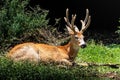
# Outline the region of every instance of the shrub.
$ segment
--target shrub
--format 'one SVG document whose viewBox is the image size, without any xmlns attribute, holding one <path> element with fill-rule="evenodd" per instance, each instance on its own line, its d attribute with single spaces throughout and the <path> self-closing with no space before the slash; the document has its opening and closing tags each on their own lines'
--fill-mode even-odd
<svg viewBox="0 0 120 80">
<path fill-rule="evenodd" d="M 0 8 L 0 37 L 1 35 L 0 41 L 0 45 L 1 49 L 0 51 L 4 52 L 4 51 L 8 50 L 15 45 L 19 43 L 28 42 L 40 42 L 54 45 L 58 45 L 63 44 L 69 39 L 68 34 L 64 33 L 63 34 L 57 30 L 58 29 L 54 27 L 57 25 L 59 25 L 59 23 L 60 19 L 56 19 L 56 21 L 54 25 L 53 26 L 49 25 L 48 26 L 49 19 L 46 19 L 48 12 L 47 10 L 44 10 L 37 6 L 35 8 L 29 7 L 28 9 L 29 0 L 6 0 L 2 0 L 2 2 Z"/>
<path fill-rule="evenodd" d="M 116 34 L 117 32 L 117 38 L 115 42 L 118 42 L 116 43 L 120 44 L 120 26 L 118 26 L 118 30 L 115 31 Z M 120 19 L 119 22 L 120 24 Z M 113 40 L 114 40 L 114 39 L 113 38 Z"/>
<path fill-rule="evenodd" d="M 3 80 L 79 80 L 83 79 L 85 80 L 97 78 L 97 73 L 94 68 L 90 67 L 89 66 L 89 70 L 88 67 L 80 67 L 82 66 L 76 67 L 71 67 L 61 68 L 56 66 L 56 65 L 49 64 L 43 65 L 45 64 L 40 64 L 36 65 L 28 62 L 18 62 L 14 63 L 13 61 L 9 60 L 4 57 L 1 57 L 0 60 L 0 79 Z"/>
<path fill-rule="evenodd" d="M 118 26 L 118 31 L 117 29 L 116 34 L 117 32 L 120 38 L 120 26 Z"/>
<path fill-rule="evenodd" d="M 46 20 L 46 18 L 48 11 L 44 10 L 42 10 L 38 5 L 37 7 L 33 9 L 32 7 L 31 10 L 28 10 L 27 7 L 29 3 L 29 0 L 2 0 L 1 4 L 3 4 L 0 7 L 0 37 L 1 35 L 0 42 L 0 46 L 2 46 L 2 49 L 11 45 L 12 44 L 16 44 L 17 41 L 17 43 L 21 41 L 22 41 L 23 36 L 28 36 L 26 35 L 24 34 L 26 33 L 33 34 L 36 30 L 36 29 L 47 26 L 49 20 Z"/>
</svg>

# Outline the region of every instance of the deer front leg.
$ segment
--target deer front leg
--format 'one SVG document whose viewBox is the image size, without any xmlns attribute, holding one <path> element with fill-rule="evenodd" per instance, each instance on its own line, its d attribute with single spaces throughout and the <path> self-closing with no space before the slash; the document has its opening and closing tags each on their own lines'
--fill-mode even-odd
<svg viewBox="0 0 120 80">
<path fill-rule="evenodd" d="M 58 62 L 61 64 L 71 66 L 73 65 L 73 63 L 66 59 L 62 59 Z"/>
</svg>

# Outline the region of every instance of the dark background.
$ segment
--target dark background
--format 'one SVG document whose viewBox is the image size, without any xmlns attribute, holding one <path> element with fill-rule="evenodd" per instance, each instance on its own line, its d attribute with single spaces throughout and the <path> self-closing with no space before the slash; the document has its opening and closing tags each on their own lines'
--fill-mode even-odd
<svg viewBox="0 0 120 80">
<path fill-rule="evenodd" d="M 31 0 L 30 5 L 31 6 L 33 6 L 37 4 L 40 5 L 41 8 L 46 9 L 50 11 L 48 17 L 49 19 L 50 17 L 50 24 L 54 24 L 54 19 L 57 18 L 62 18 L 61 22 L 61 26 L 66 27 L 64 26 L 65 24 L 63 18 L 65 16 L 65 12 L 66 8 L 69 8 L 70 10 L 70 14 L 72 14 L 76 13 L 77 15 L 76 26 L 81 25 L 79 21 L 79 20 L 84 18 L 85 14 L 85 9 L 88 8 L 90 12 L 91 18 L 92 16 L 92 21 L 90 26 L 89 29 L 90 30 L 99 31 L 97 32 L 108 31 L 113 32 L 117 30 L 117 26 L 120 24 L 118 23 L 120 16 L 120 9 L 119 11 L 120 5 L 120 0 Z"/>
</svg>

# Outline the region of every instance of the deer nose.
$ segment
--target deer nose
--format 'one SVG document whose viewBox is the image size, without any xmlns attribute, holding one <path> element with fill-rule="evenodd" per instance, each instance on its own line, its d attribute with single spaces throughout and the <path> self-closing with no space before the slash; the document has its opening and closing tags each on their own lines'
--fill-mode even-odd
<svg viewBox="0 0 120 80">
<path fill-rule="evenodd" d="M 81 48 L 85 48 L 87 45 L 86 44 L 82 44 L 81 47 Z"/>
</svg>

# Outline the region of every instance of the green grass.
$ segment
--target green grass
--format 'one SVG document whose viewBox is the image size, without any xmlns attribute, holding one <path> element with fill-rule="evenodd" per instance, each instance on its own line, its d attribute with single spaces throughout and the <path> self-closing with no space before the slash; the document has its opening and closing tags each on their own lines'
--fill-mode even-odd
<svg viewBox="0 0 120 80">
<path fill-rule="evenodd" d="M 100 66 L 93 66 L 85 67 L 81 66 L 67 67 L 59 67 L 53 64 L 34 64 L 27 62 L 19 62 L 15 63 L 12 61 L 3 56 L 0 56 L 0 80 L 27 80 L 25 79 L 30 80 L 64 80 L 111 80 L 110 78 L 104 77 L 97 77 L 105 73 L 110 72 L 115 72 L 119 74 L 120 74 L 120 68 L 116 69 L 105 66 L 106 67 Z M 76 62 L 82 62 L 95 63 L 100 64 L 98 63 L 104 64 L 109 63 L 120 64 L 120 45 L 118 45 L 114 44 L 110 45 L 97 44 L 93 41 L 89 42 L 87 48 L 81 49 L 80 50 L 78 55 L 76 59 Z"/>
<path fill-rule="evenodd" d="M 78 56 L 76 60 L 76 61 L 81 62 L 93 63 L 100 64 L 109 64 L 107 63 L 112 64 L 120 64 L 120 45 L 115 44 L 105 45 L 101 44 L 103 43 L 97 44 L 93 41 L 91 41 L 90 43 L 89 41 L 87 48 L 83 49 L 80 49 L 79 52 Z M 108 67 L 103 67 L 99 66 L 101 67 L 96 67 L 97 71 L 101 73 L 111 72 L 109 71 L 111 71 L 120 73 L 120 69 L 115 69 Z"/>
<path fill-rule="evenodd" d="M 88 44 L 87 48 L 83 49 L 80 49 L 78 56 L 78 58 L 76 58 L 86 62 L 102 63 L 115 63 L 118 64 L 116 63 L 120 64 L 120 45 L 114 45 L 116 44 L 112 45 L 114 44 L 105 46 L 102 44 L 97 44 L 93 42 L 92 42 Z"/>
</svg>

